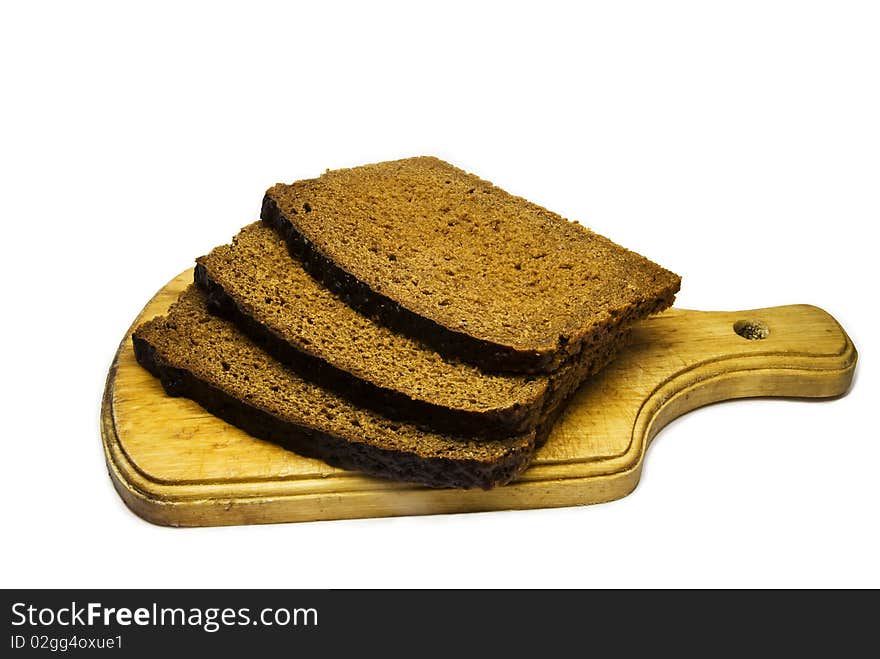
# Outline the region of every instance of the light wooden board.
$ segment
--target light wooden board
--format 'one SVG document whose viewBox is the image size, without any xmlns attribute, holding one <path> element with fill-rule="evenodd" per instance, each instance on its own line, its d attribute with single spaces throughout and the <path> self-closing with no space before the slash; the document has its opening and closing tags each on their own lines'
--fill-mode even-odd
<svg viewBox="0 0 880 659">
<path fill-rule="evenodd" d="M 388 482 L 335 468 L 256 439 L 214 417 L 189 399 L 166 397 L 159 382 L 135 362 L 129 332 L 124 337 L 107 379 L 101 417 L 102 435 L 109 472 L 118 493 L 134 512 L 153 523 L 176 526 L 228 525 L 568 506 L 604 502 L 628 495 L 638 484 L 647 445 L 660 429 L 677 416 L 713 401 L 754 396 L 834 397 L 847 391 L 857 362 L 857 351 L 839 324 L 823 310 L 806 304 L 737 312 L 705 312 L 674 309 L 642 322 L 635 330 L 632 344 L 602 373 L 579 390 L 532 465 L 516 483 L 489 491 L 437 490 L 409 484 Z M 191 269 L 172 280 L 147 305 L 133 325 L 163 312 L 192 279 Z M 770 331 L 764 339 L 746 340 L 733 327 L 752 323 Z"/>
</svg>

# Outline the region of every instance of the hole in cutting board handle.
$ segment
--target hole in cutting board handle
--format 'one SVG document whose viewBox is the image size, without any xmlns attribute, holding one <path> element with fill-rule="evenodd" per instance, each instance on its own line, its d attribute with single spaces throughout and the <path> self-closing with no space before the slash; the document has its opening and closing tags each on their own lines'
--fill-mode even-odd
<svg viewBox="0 0 880 659">
<path fill-rule="evenodd" d="M 740 336 L 748 340 L 762 340 L 767 338 L 770 333 L 769 327 L 764 322 L 752 320 L 739 320 L 734 323 L 733 330 Z"/>
</svg>

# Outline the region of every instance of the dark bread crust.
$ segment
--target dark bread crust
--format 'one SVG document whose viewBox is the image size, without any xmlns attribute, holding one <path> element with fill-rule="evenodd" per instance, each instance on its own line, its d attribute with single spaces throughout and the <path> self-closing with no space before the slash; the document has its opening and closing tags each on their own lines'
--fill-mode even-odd
<svg viewBox="0 0 880 659">
<path fill-rule="evenodd" d="M 546 401 L 544 397 L 528 401 L 516 401 L 507 406 L 486 410 L 454 409 L 425 400 L 411 397 L 392 387 L 381 387 L 337 367 L 327 361 L 294 346 L 240 309 L 233 298 L 216 282 L 211 278 L 204 264 L 198 262 L 194 271 L 194 283 L 207 293 L 208 304 L 211 311 L 231 320 L 258 345 L 278 360 L 314 382 L 345 396 L 356 404 L 371 408 L 392 419 L 424 424 L 439 432 L 472 436 L 492 437 L 513 435 L 531 431 L 538 425 Z"/>
<path fill-rule="evenodd" d="M 201 380 L 189 371 L 171 366 L 158 356 L 156 348 L 145 339 L 136 334 L 132 336 L 136 360 L 160 381 L 165 391 L 172 396 L 182 396 L 195 401 L 209 412 L 255 437 L 269 441 L 307 457 L 320 459 L 335 467 L 362 472 L 374 476 L 398 481 L 418 483 L 435 488 L 489 488 L 509 482 L 524 470 L 532 458 L 534 447 L 533 442 L 517 450 L 510 451 L 503 459 L 494 462 L 438 457 L 427 459 L 416 454 L 384 449 L 360 442 L 350 442 L 328 433 L 290 423 L 246 403 Z"/>
<path fill-rule="evenodd" d="M 264 198 L 260 217 L 284 238 L 290 251 L 312 275 L 357 310 L 398 331 L 430 344 L 438 353 L 473 364 L 485 370 L 530 373 L 551 373 L 581 353 L 601 347 L 616 330 L 670 305 L 681 284 L 678 276 L 598 235 L 439 160 L 423 157 L 330 172 L 320 178 L 269 188 Z M 471 269 L 459 281 L 456 268 Z M 505 294 L 496 294 L 495 285 L 504 285 Z M 388 259 L 375 257 L 388 249 Z M 553 294 L 539 292 L 545 284 Z M 440 266 L 448 258 L 449 268 Z"/>
</svg>

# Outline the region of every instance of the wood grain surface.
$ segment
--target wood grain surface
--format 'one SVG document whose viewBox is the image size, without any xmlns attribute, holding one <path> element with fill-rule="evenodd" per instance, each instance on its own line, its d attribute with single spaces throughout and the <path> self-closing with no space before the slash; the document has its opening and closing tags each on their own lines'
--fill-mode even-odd
<svg viewBox="0 0 880 659">
<path fill-rule="evenodd" d="M 627 495 L 637 486 L 647 445 L 664 425 L 687 411 L 720 400 L 757 396 L 834 397 L 847 391 L 857 362 L 857 351 L 840 325 L 825 311 L 807 304 L 734 312 L 707 312 L 673 309 L 638 324 L 631 344 L 611 365 L 579 390 L 530 468 L 515 483 L 492 490 L 437 490 L 410 484 L 389 482 L 337 469 L 254 438 L 216 418 L 188 399 L 167 397 L 158 381 L 135 362 L 129 332 L 124 336 L 109 373 L 101 410 L 101 431 L 109 473 L 120 496 L 135 513 L 152 522 L 172 526 L 211 526 L 569 506 L 604 502 Z M 133 325 L 164 312 L 193 277 L 189 269 L 168 283 L 146 306 Z"/>
</svg>

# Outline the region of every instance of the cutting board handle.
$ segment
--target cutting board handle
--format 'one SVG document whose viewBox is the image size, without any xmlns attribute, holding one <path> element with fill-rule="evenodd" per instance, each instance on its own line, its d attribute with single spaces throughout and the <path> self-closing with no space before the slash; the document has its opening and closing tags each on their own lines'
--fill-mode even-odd
<svg viewBox="0 0 880 659">
<path fill-rule="evenodd" d="M 645 350 L 646 360 L 650 354 L 652 382 L 645 392 L 645 399 L 633 429 L 633 439 L 647 444 L 666 423 L 690 410 L 717 401 L 747 397 L 772 396 L 821 398 L 838 396 L 846 392 L 851 384 L 857 360 L 857 351 L 841 325 L 823 309 L 810 305 L 790 305 L 734 312 L 708 312 L 673 309 L 644 322 L 636 328 L 632 350 Z"/>
</svg>

